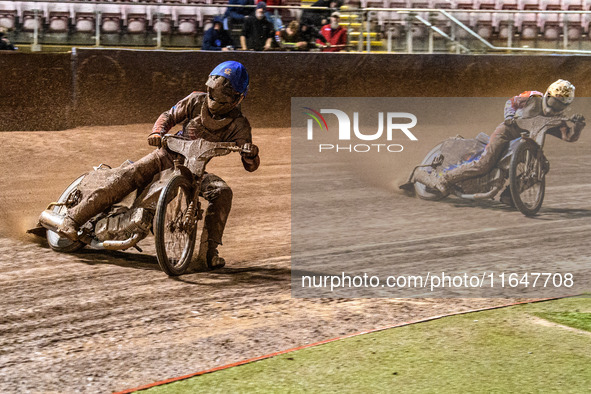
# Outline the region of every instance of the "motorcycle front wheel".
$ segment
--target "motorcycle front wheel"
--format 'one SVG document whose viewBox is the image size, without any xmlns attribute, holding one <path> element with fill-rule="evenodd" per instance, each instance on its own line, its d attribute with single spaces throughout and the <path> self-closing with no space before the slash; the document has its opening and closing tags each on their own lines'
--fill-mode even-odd
<svg viewBox="0 0 591 394">
<path fill-rule="evenodd" d="M 85 245 L 85 243 L 78 241 L 72 241 L 68 238 L 62 237 L 56 232 L 47 229 L 46 234 L 46 238 L 50 247 L 57 252 L 68 253 L 72 253 L 82 249 Z M 58 200 L 58 203 L 63 203 L 67 201 L 70 196 L 76 189 L 80 183 L 87 174 L 84 174 L 71 183 L 61 195 Z M 68 208 L 64 205 L 55 205 L 52 212 L 64 217 Z"/>
<path fill-rule="evenodd" d="M 545 174 L 543 168 L 541 151 L 538 145 L 529 141 L 522 141 L 515 150 L 512 157 L 509 171 L 509 175 L 511 195 L 516 208 L 526 216 L 534 216 L 541 208 L 545 192 Z"/>
<path fill-rule="evenodd" d="M 190 264 L 196 240 L 197 222 L 194 212 L 187 215 L 194 194 L 192 186 L 188 179 L 180 174 L 172 178 L 162 191 L 157 206 L 154 228 L 156 250 L 159 266 L 168 276 L 176 276 L 184 274 Z"/>
</svg>

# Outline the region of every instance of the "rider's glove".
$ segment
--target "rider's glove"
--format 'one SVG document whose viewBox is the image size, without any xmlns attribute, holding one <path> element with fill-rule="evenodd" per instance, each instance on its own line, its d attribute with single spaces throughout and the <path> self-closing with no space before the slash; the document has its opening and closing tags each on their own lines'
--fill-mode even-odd
<svg viewBox="0 0 591 394">
<path fill-rule="evenodd" d="M 581 114 L 576 114 L 571 118 L 572 122 L 577 123 L 585 123 L 585 117 Z"/>
<path fill-rule="evenodd" d="M 516 124 L 516 120 L 515 117 L 511 116 L 510 116 L 506 118 L 505 118 L 504 122 L 505 126 L 512 126 Z"/>
<path fill-rule="evenodd" d="M 259 149 L 255 144 L 249 143 L 245 143 L 242 147 L 243 152 L 240 154 L 246 159 L 253 159 L 257 157 L 259 153 Z"/>
<path fill-rule="evenodd" d="M 155 146 L 160 147 L 162 144 L 162 139 L 161 135 L 157 132 L 153 133 L 148 136 L 148 144 L 151 146 Z"/>
</svg>

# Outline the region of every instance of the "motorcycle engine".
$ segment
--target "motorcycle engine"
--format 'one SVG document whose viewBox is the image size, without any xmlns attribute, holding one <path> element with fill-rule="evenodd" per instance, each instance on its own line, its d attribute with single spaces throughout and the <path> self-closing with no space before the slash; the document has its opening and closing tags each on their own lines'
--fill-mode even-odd
<svg viewBox="0 0 591 394">
<path fill-rule="evenodd" d="M 149 232 L 153 218 L 153 214 L 149 211 L 143 208 L 130 208 L 123 207 L 116 213 L 112 214 L 98 221 L 95 226 L 95 235 L 100 241 L 113 240 L 126 240 L 136 233 L 145 234 Z"/>
</svg>

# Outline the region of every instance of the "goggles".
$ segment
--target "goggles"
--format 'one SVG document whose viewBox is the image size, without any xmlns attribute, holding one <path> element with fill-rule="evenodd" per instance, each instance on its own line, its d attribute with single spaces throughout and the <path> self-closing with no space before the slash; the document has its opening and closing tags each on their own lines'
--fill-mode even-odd
<svg viewBox="0 0 591 394">
<path fill-rule="evenodd" d="M 564 110 L 570 103 L 570 98 L 564 97 L 547 96 L 546 98 L 546 102 L 547 106 L 558 112 Z"/>
</svg>

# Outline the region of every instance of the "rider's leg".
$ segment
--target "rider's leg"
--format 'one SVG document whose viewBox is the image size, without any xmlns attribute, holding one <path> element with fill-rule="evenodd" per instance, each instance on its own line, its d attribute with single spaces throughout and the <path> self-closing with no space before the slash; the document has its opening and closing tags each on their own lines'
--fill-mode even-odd
<svg viewBox="0 0 591 394">
<path fill-rule="evenodd" d="M 460 182 L 467 179 L 486 174 L 493 168 L 509 145 L 510 141 L 506 132 L 506 126 L 502 124 L 493 132 L 486 147 L 480 158 L 469 163 L 459 166 L 454 169 L 444 173 L 444 180 L 451 184 Z"/>
<path fill-rule="evenodd" d="M 229 186 L 222 179 L 215 175 L 211 174 L 205 174 L 201 186 L 201 193 L 205 199 L 209 202 L 205 217 L 204 226 L 204 231 L 207 230 L 208 238 L 207 263 L 210 268 L 220 268 L 224 266 L 225 262 L 223 258 L 219 257 L 217 249 L 218 245 L 222 244 L 222 235 L 231 209 L 233 193 Z"/>
<path fill-rule="evenodd" d="M 71 239 L 76 239 L 79 226 L 85 223 L 94 216 L 120 201 L 131 192 L 137 189 L 148 185 L 156 174 L 165 169 L 173 166 L 173 161 L 172 156 L 166 149 L 158 149 L 129 166 L 107 170 L 111 172 L 108 177 L 105 183 L 100 186 L 89 194 L 83 196 L 79 204 L 69 209 L 63 224 L 58 230 L 63 235 Z"/>
<path fill-rule="evenodd" d="M 503 124 L 500 124 L 491 135 L 490 140 L 480 158 L 469 163 L 464 164 L 453 169 L 439 176 L 432 173 L 431 178 L 431 186 L 436 188 L 443 193 L 447 193 L 451 185 L 468 179 L 486 174 L 494 167 L 504 152 L 508 147 L 511 140 L 511 135 L 515 133 Z"/>
</svg>

